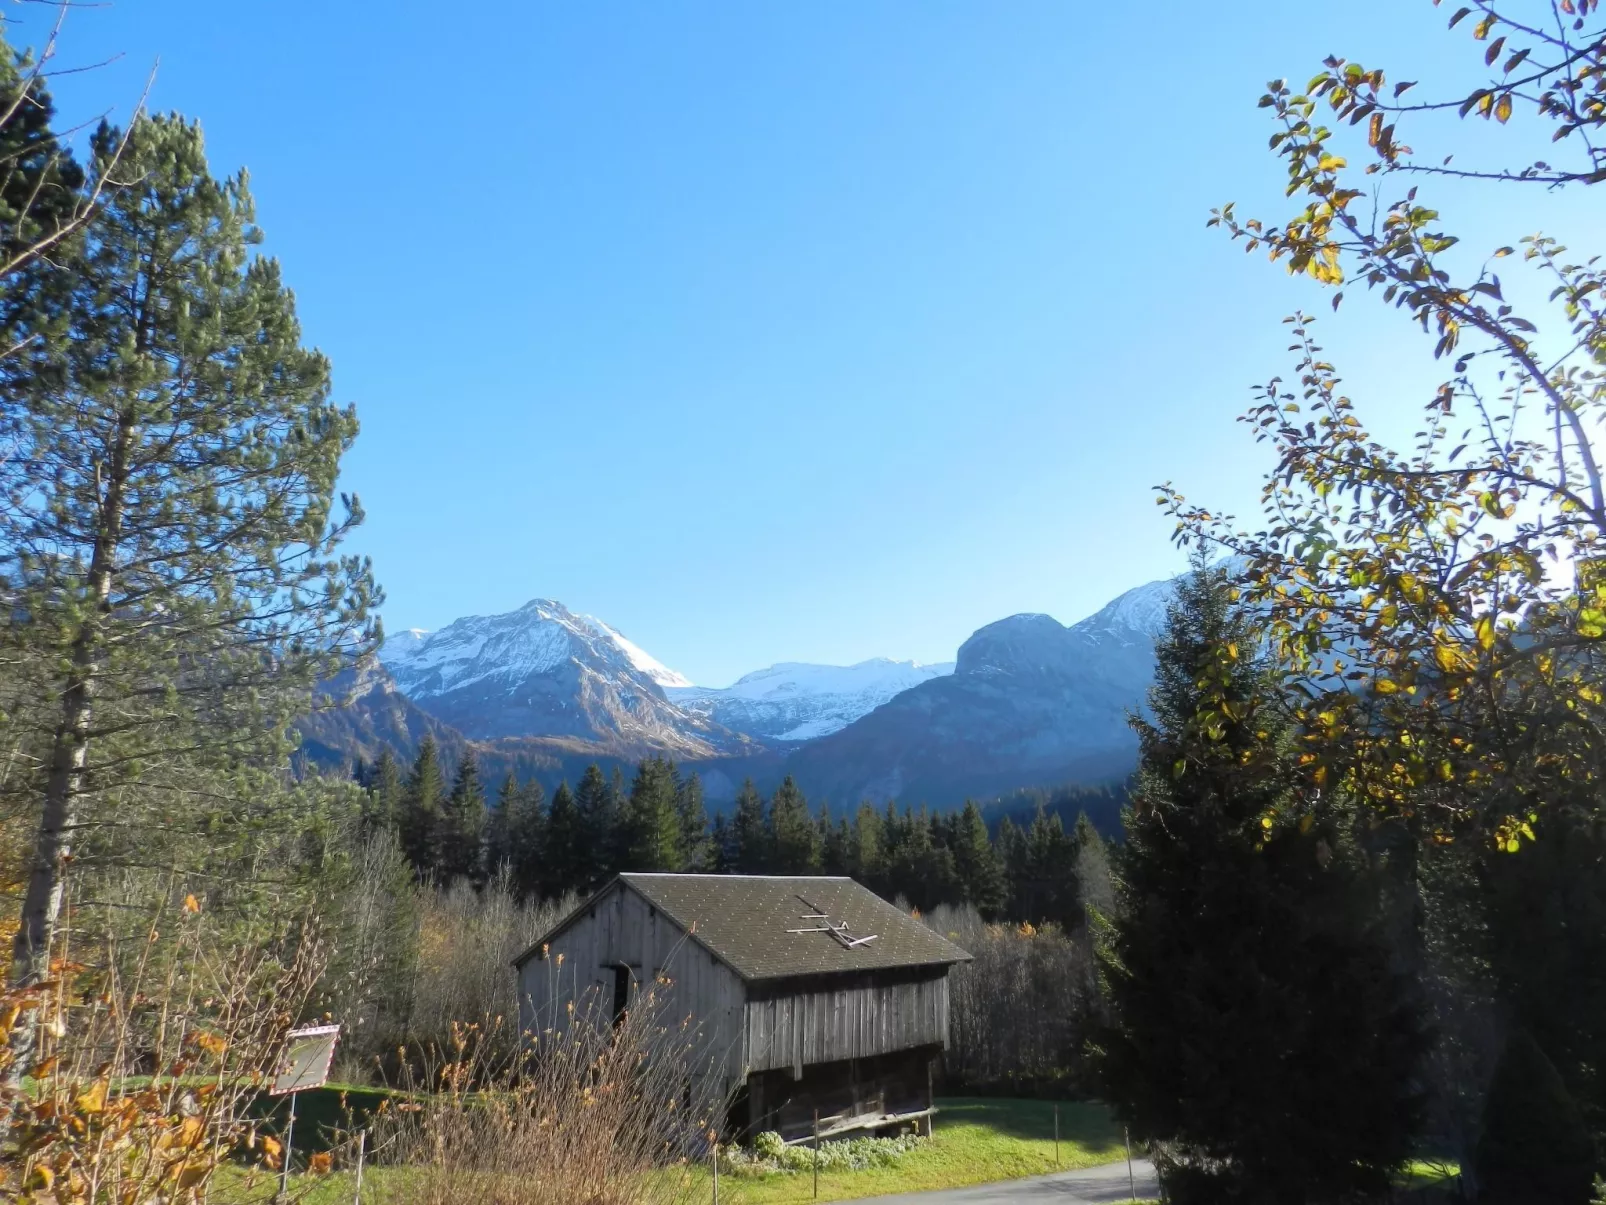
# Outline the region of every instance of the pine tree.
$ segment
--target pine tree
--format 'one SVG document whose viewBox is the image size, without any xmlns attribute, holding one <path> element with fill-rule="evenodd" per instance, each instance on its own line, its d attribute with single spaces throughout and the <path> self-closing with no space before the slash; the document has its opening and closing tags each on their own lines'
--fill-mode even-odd
<svg viewBox="0 0 1606 1205">
<path fill-rule="evenodd" d="M 477 884 L 484 881 L 484 838 L 487 819 L 485 792 L 479 776 L 477 760 L 471 750 L 465 750 L 459 763 L 453 785 L 440 817 L 437 841 L 437 872 L 444 883 L 461 878 Z"/>
<path fill-rule="evenodd" d="M 772 851 L 774 874 L 810 875 L 819 873 L 821 852 L 818 831 L 815 826 L 805 798 L 792 777 L 788 775 L 772 797 L 769 818 L 769 846 Z"/>
<path fill-rule="evenodd" d="M 545 840 L 539 878 L 546 895 L 560 897 L 568 892 L 581 889 L 587 873 L 584 846 L 586 838 L 585 825 L 567 781 L 562 781 L 555 791 L 547 817 Z"/>
<path fill-rule="evenodd" d="M 436 843 L 447 789 L 434 738 L 426 735 L 420 745 L 419 753 L 403 790 L 401 818 L 399 836 L 404 854 L 421 878 L 435 873 L 439 864 L 439 851 Z"/>
<path fill-rule="evenodd" d="M 737 797 L 731 837 L 732 851 L 732 873 L 756 874 L 771 873 L 772 857 L 770 835 L 766 819 L 764 802 L 751 779 L 746 779 Z"/>
<path fill-rule="evenodd" d="M 289 754 L 291 720 L 309 709 L 313 689 L 372 648 L 378 636 L 368 611 L 377 593 L 366 560 L 337 556 L 338 544 L 362 516 L 353 498 L 342 508 L 336 486 L 341 458 L 358 432 L 355 412 L 329 403 L 329 362 L 303 346 L 292 299 L 275 261 L 249 251 L 260 238 L 243 174 L 221 181 L 210 175 L 199 126 L 172 116 L 137 119 L 120 151 L 118 132 L 104 126 L 90 142 L 98 180 L 117 156 L 120 187 L 108 189 L 80 238 L 58 246 L 65 309 L 46 316 L 13 311 L 10 337 L 29 340 L 29 354 L 0 358 L 0 528 L 7 616 L 28 618 L 16 633 L 47 679 L 38 684 L 53 710 L 27 738 L 44 751 L 33 854 L 14 943 L 14 980 L 24 984 L 44 977 L 75 833 L 101 808 L 131 840 L 165 824 L 166 806 L 136 817 L 128 809 L 196 768 L 216 769 L 219 783 L 239 764 L 277 764 Z M 193 820 L 197 799 L 187 790 L 172 807 Z"/>
<path fill-rule="evenodd" d="M 600 887 L 618 868 L 621 846 L 617 795 L 597 763 L 592 763 L 584 772 L 574 797 L 579 817 L 580 840 L 575 849 L 573 886 L 583 892 Z"/>
<path fill-rule="evenodd" d="M 698 775 L 694 771 L 688 778 L 680 779 L 677 772 L 675 786 L 676 808 L 679 819 L 682 860 L 682 868 L 689 872 L 706 872 L 712 869 L 713 856 L 710 846 L 709 828 L 702 784 Z"/>
<path fill-rule="evenodd" d="M 53 131 L 54 103 L 46 87 L 45 65 L 18 54 L 0 37 L 0 165 L 0 275 L 11 307 L 28 295 L 45 277 L 65 275 L 72 258 L 60 252 L 93 208 L 94 197 L 77 162 Z M 16 338 L 6 337 L 0 356 L 15 351 Z M 46 251 L 51 252 L 46 262 L 39 262 Z"/>
<path fill-rule="evenodd" d="M 670 763 L 661 757 L 650 757 L 640 763 L 625 804 L 622 820 L 624 839 L 624 857 L 619 870 L 649 872 L 673 872 L 681 869 L 683 860 L 681 826 L 674 771 Z"/>
<path fill-rule="evenodd" d="M 1158 646 L 1150 721 L 1135 721 L 1143 755 L 1125 844 L 1116 856 L 1118 910 L 1101 955 L 1114 1022 L 1101 1038 L 1103 1091 L 1135 1138 L 1163 1145 L 1162 1179 L 1167 1199 L 1184 1203 L 1232 1199 L 1247 1202 L 1359 1198 L 1386 1192 L 1391 1172 L 1410 1156 L 1422 1119 L 1413 1080 L 1424 1044 L 1421 1026 L 1379 938 L 1377 888 L 1349 837 L 1354 821 L 1331 796 L 1306 789 L 1286 754 L 1251 623 L 1231 602 L 1223 574 L 1200 566 L 1181 584 Z"/>
<path fill-rule="evenodd" d="M 953 852 L 956 872 L 965 901 L 973 906 L 989 921 L 997 918 L 1006 902 L 1007 888 L 1002 864 L 989 838 L 986 823 L 975 801 L 968 800 L 955 825 Z"/>
</svg>

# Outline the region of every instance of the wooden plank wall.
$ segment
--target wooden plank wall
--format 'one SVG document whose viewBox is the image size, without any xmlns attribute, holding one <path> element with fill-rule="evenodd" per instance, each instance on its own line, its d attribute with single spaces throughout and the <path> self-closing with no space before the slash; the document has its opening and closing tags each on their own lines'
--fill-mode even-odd
<svg viewBox="0 0 1606 1205">
<path fill-rule="evenodd" d="M 743 1028 L 744 985 L 738 977 L 622 882 L 551 943 L 545 957 L 533 957 L 520 968 L 521 1025 L 524 1032 L 565 1031 L 571 1016 L 567 1005 L 574 1003 L 573 1016 L 610 1024 L 616 966 L 629 966 L 636 991 L 652 989 L 664 1003 L 662 1021 L 673 1026 L 687 1020 L 695 1036 L 691 1056 L 702 1073 L 714 1077 L 713 1090 L 722 1095 L 739 1086 L 744 1073 Z M 668 979 L 667 985 L 654 982 L 660 975 Z"/>
<path fill-rule="evenodd" d="M 810 991 L 807 980 L 799 980 L 799 991 L 747 1002 L 746 1012 L 746 1046 L 749 1071 L 790 1068 L 799 1073 L 805 1065 L 866 1058 L 927 1045 L 948 1046 L 949 997 L 946 967 L 935 969 L 930 976 L 913 981 L 887 982 L 871 976 L 868 982 Z"/>
</svg>

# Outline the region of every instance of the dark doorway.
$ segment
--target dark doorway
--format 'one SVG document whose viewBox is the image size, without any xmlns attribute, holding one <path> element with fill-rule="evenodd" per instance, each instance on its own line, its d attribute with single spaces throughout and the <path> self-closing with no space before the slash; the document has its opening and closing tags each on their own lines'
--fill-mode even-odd
<svg viewBox="0 0 1606 1205">
<path fill-rule="evenodd" d="M 625 965 L 614 966 L 613 1023 L 616 1027 L 622 1023 L 629 1001 L 629 996 L 632 979 L 629 967 Z"/>
</svg>

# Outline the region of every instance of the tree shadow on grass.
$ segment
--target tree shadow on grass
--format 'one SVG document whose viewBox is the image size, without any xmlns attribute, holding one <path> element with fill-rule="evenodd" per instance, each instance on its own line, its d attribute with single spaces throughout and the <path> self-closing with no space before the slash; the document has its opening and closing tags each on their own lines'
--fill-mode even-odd
<svg viewBox="0 0 1606 1205">
<path fill-rule="evenodd" d="M 1053 1142 L 1055 1134 L 1055 1101 L 996 1098 L 957 1097 L 939 1099 L 936 1125 L 939 1135 L 944 1125 L 974 1125 L 991 1129 L 1000 1134 L 1021 1140 Z M 1058 1102 L 1060 1141 L 1091 1147 L 1121 1145 L 1124 1133 L 1106 1105 L 1086 1101 Z"/>
</svg>

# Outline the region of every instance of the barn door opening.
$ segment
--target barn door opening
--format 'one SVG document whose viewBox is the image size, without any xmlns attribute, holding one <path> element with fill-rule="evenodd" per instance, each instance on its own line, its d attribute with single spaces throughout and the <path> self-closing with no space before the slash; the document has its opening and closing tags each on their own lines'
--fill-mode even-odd
<svg viewBox="0 0 1606 1205">
<path fill-rule="evenodd" d="M 629 967 L 621 964 L 614 967 L 613 1010 L 612 1018 L 615 1028 L 623 1022 L 628 1005 L 632 978 Z"/>
</svg>

